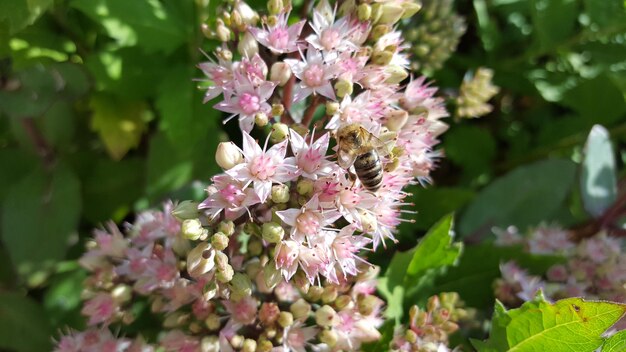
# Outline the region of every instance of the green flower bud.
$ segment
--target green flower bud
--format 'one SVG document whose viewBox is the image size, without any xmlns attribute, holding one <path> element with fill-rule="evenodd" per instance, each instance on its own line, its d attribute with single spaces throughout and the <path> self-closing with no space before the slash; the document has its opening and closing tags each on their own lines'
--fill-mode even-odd
<svg viewBox="0 0 626 352">
<path fill-rule="evenodd" d="M 265 339 L 260 341 L 259 340 L 257 347 L 256 352 L 270 352 L 272 351 L 274 347 L 271 341 Z"/>
<path fill-rule="evenodd" d="M 405 334 L 405 338 L 407 341 L 408 342 L 412 344 L 415 344 L 417 341 L 418 336 L 417 335 L 413 330 L 409 329 L 408 329 Z"/>
<path fill-rule="evenodd" d="M 338 291 L 336 286 L 326 286 L 322 294 L 321 298 L 323 303 L 327 303 L 326 304 L 334 302 L 337 299 L 338 295 Z"/>
<path fill-rule="evenodd" d="M 182 221 L 190 219 L 194 219 L 198 218 L 199 214 L 198 207 L 199 203 L 187 200 L 180 203 L 172 210 L 171 214 L 179 220 Z"/>
<path fill-rule="evenodd" d="M 325 107 L 326 115 L 332 116 L 338 112 L 340 107 L 339 103 L 331 101 L 327 101 Z"/>
<path fill-rule="evenodd" d="M 229 28 L 225 26 L 224 22 L 220 19 L 217 19 L 216 23 L 217 23 L 216 31 L 216 35 L 217 39 L 223 42 L 226 42 L 230 40 L 231 32 Z"/>
<path fill-rule="evenodd" d="M 221 251 L 222 251 L 227 248 L 229 243 L 229 239 L 228 236 L 227 236 L 222 233 L 218 232 L 211 237 L 211 244 L 216 250 Z"/>
<path fill-rule="evenodd" d="M 336 331 L 332 330 L 325 329 L 319 334 L 320 341 L 326 344 L 330 347 L 334 347 L 337 343 L 338 339 L 338 335 Z"/>
<path fill-rule="evenodd" d="M 322 327 L 330 327 L 337 326 L 340 322 L 339 317 L 335 311 L 332 307 L 328 305 L 324 305 L 315 312 L 315 318 L 316 324 Z"/>
<path fill-rule="evenodd" d="M 385 24 L 392 25 L 396 23 L 403 17 L 405 10 L 401 5 L 397 5 L 392 3 L 386 3 L 382 5 L 380 17 L 378 19 L 377 23 L 381 24 Z"/>
<path fill-rule="evenodd" d="M 245 57 L 251 57 L 255 55 L 259 52 L 258 43 L 257 41 L 251 33 L 246 31 L 240 40 L 237 45 L 237 49 L 240 54 Z"/>
<path fill-rule="evenodd" d="M 284 107 L 284 105 L 280 103 L 274 103 L 276 104 L 272 104 L 271 111 L 271 115 L 274 116 L 282 116 L 285 110 Z"/>
<path fill-rule="evenodd" d="M 343 79 L 339 79 L 335 84 L 334 86 L 336 93 L 337 96 L 341 98 L 351 95 L 353 91 L 353 83 L 349 81 Z"/>
<path fill-rule="evenodd" d="M 223 270 L 229 262 L 228 257 L 226 254 L 220 251 L 212 251 L 215 253 L 214 262 L 217 267 L 218 270 Z"/>
<path fill-rule="evenodd" d="M 286 328 L 294 324 L 293 323 L 294 318 L 291 312 L 281 311 L 278 318 L 278 323 L 281 327 Z"/>
<path fill-rule="evenodd" d="M 235 5 L 235 10 L 240 14 L 242 22 L 246 24 L 251 26 L 255 26 L 259 19 L 258 13 L 251 8 L 246 2 L 242 1 L 237 1 Z"/>
<path fill-rule="evenodd" d="M 403 2 L 402 5 L 404 12 L 401 18 L 402 19 L 406 19 L 411 17 L 421 10 L 422 6 L 420 3 L 410 2 Z"/>
<path fill-rule="evenodd" d="M 385 67 L 385 72 L 389 74 L 389 77 L 384 81 L 387 83 L 396 84 L 401 82 L 406 79 L 409 75 L 409 74 L 406 69 L 398 65 L 387 65 L 389 66 Z"/>
<path fill-rule="evenodd" d="M 239 349 L 243 347 L 244 337 L 240 335 L 234 335 L 230 340 L 230 343 L 234 349 Z"/>
<path fill-rule="evenodd" d="M 311 310 L 311 306 L 308 302 L 301 298 L 300 298 L 290 305 L 290 311 L 293 315 L 295 319 L 302 321 L 307 319 L 310 314 Z"/>
<path fill-rule="evenodd" d="M 366 316 L 371 314 L 379 303 L 379 299 L 376 296 L 372 295 L 367 295 L 358 300 L 357 305 L 358 303 L 358 309 L 361 314 Z"/>
<path fill-rule="evenodd" d="M 162 324 L 163 326 L 164 327 L 169 329 L 176 328 L 183 325 L 184 324 L 190 319 L 189 314 L 187 314 L 180 312 L 173 312 L 166 316 Z"/>
<path fill-rule="evenodd" d="M 357 8 L 357 14 L 359 21 L 367 21 L 371 18 L 372 14 L 372 9 L 370 5 L 365 3 L 361 3 Z"/>
<path fill-rule="evenodd" d="M 283 238 L 285 233 L 281 225 L 274 222 L 270 222 L 268 223 L 264 223 L 262 227 L 262 235 L 264 240 L 271 243 L 276 243 L 280 242 Z"/>
<path fill-rule="evenodd" d="M 299 181 L 298 182 L 296 188 L 298 194 L 304 196 L 309 196 L 313 193 L 314 189 L 314 183 L 311 179 L 305 178 L 304 178 Z"/>
<path fill-rule="evenodd" d="M 190 219 L 184 220 L 181 226 L 181 232 L 184 238 L 191 240 L 197 240 L 204 236 L 208 236 L 208 230 L 202 227 L 202 225 L 199 219 L 195 218 L 196 219 Z"/>
<path fill-rule="evenodd" d="M 287 138 L 289 133 L 289 129 L 287 125 L 282 123 L 276 123 L 272 126 L 272 130 L 270 135 L 270 139 L 272 143 L 278 143 L 283 141 Z"/>
<path fill-rule="evenodd" d="M 261 241 L 256 238 L 251 238 L 248 242 L 247 249 L 250 256 L 255 257 L 259 256 L 263 251 L 263 245 Z"/>
<path fill-rule="evenodd" d="M 220 350 L 219 338 L 216 336 L 207 336 L 202 338 L 201 343 L 201 351 L 204 352 L 219 352 Z M 196 332 L 199 333 L 200 331 Z"/>
<path fill-rule="evenodd" d="M 393 53 L 392 53 L 388 51 L 375 51 L 372 56 L 372 62 L 375 64 L 379 65 L 384 66 L 388 65 L 391 61 L 393 57 Z"/>
<path fill-rule="evenodd" d="M 279 61 L 275 63 L 271 66 L 270 73 L 270 81 L 276 82 L 280 86 L 284 86 L 290 79 L 292 74 L 290 66 L 288 64 Z"/>
<path fill-rule="evenodd" d="M 232 236 L 234 234 L 235 230 L 235 226 L 233 221 L 227 220 L 223 220 L 225 221 L 220 222 L 217 227 L 217 231 L 222 233 L 228 236 Z"/>
<path fill-rule="evenodd" d="M 205 325 L 210 331 L 214 331 L 219 329 L 221 326 L 220 319 L 219 315 L 215 314 L 209 314 L 207 318 L 205 320 Z"/>
<path fill-rule="evenodd" d="M 255 352 L 257 348 L 257 343 L 255 340 L 251 339 L 245 339 L 243 343 L 242 350 L 242 352 Z"/>
<path fill-rule="evenodd" d="M 224 270 L 219 270 L 216 274 L 216 278 L 219 282 L 223 283 L 227 283 L 231 281 L 234 275 L 234 271 L 231 265 L 227 264 L 223 269 Z"/>
<path fill-rule="evenodd" d="M 335 304 L 338 310 L 342 310 L 346 308 L 348 308 L 353 305 L 354 302 L 353 302 L 352 298 L 348 295 L 341 295 L 336 299 Z"/>
<path fill-rule="evenodd" d="M 191 277 L 198 277 L 210 271 L 214 268 L 215 264 L 215 251 L 211 249 L 210 244 L 203 242 L 199 244 L 188 253 L 187 258 L 186 265 L 187 271 Z"/>
<path fill-rule="evenodd" d="M 227 170 L 244 161 L 243 155 L 239 149 L 234 143 L 230 142 L 223 142 L 218 145 L 216 152 L 215 158 L 217 163 L 222 169 Z"/>
<path fill-rule="evenodd" d="M 277 203 L 287 203 L 289 200 L 290 196 L 290 192 L 289 187 L 283 184 L 279 184 L 281 185 L 276 185 L 272 186 L 271 197 L 272 202 Z"/>
<path fill-rule="evenodd" d="M 281 0 L 268 0 L 267 5 L 268 11 L 270 15 L 277 15 L 281 13 L 283 9 L 283 1 Z"/>
<path fill-rule="evenodd" d="M 263 276 L 265 285 L 270 289 L 275 287 L 282 279 L 280 271 L 276 269 L 276 264 L 273 260 L 268 263 L 263 269 Z"/>
<path fill-rule="evenodd" d="M 388 25 L 384 24 L 380 24 L 375 26 L 372 30 L 370 34 L 371 39 L 375 41 L 379 39 L 384 35 L 390 32 L 392 28 Z"/>
<path fill-rule="evenodd" d="M 132 297 L 132 289 L 130 286 L 123 284 L 118 284 L 111 292 L 111 296 L 116 303 L 121 304 L 122 304 L 129 301 Z"/>
<path fill-rule="evenodd" d="M 230 282 L 231 294 L 235 294 L 239 298 L 250 296 L 252 293 L 252 283 L 249 277 L 242 273 L 235 273 L 231 281 Z"/>
<path fill-rule="evenodd" d="M 256 114 L 255 115 L 255 124 L 260 127 L 264 127 L 265 126 L 269 123 L 269 118 L 266 113 L 260 112 Z"/>
</svg>

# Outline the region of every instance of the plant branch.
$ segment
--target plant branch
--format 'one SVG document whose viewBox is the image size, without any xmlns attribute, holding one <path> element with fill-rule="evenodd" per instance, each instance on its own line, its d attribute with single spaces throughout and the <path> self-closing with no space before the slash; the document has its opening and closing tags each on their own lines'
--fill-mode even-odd
<svg viewBox="0 0 626 352">
<path fill-rule="evenodd" d="M 323 97 L 319 95 L 315 95 L 312 99 L 310 104 L 305 111 L 302 120 L 302 124 L 308 128 L 313 118 L 315 112 L 318 106 L 324 101 Z"/>
<path fill-rule="evenodd" d="M 53 166 L 55 159 L 55 155 L 52 147 L 48 143 L 36 124 L 34 118 L 26 117 L 21 119 L 22 125 L 27 135 L 33 144 L 38 155 L 42 161 L 45 168 L 49 169 Z"/>
</svg>

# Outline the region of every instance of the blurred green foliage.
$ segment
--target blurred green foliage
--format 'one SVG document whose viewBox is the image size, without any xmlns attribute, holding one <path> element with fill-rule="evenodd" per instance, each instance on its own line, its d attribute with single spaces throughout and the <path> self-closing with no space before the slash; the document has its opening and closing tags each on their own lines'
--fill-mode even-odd
<svg viewBox="0 0 626 352">
<path fill-rule="evenodd" d="M 2 0 L 0 10 L 0 350 L 41 351 L 50 349 L 50 335 L 66 326 L 80 328 L 80 289 L 84 274 L 76 263 L 93 228 L 110 219 L 120 223 L 136 211 L 169 199 L 201 198 L 203 185 L 219 169 L 212 159 L 218 142 L 230 134 L 237 140 L 236 128 L 221 125 L 221 114 L 205 103 L 194 79 L 201 76 L 195 65 L 205 59 L 200 49 L 208 51 L 217 44 L 204 38 L 199 25 L 214 20 L 219 1 L 196 0 Z M 373 253 L 371 259 L 388 271 L 385 281 L 397 310 L 438 292 L 457 290 L 471 306 L 492 306 L 491 280 L 498 275 L 499 261 L 512 258 L 541 273 L 553 260 L 529 258 L 520 251 L 495 251 L 489 242 L 492 227 L 512 225 L 523 227 L 554 220 L 566 225 L 582 224 L 607 208 L 607 201 L 588 202 L 597 190 L 578 189 L 584 140 L 595 123 L 606 127 L 605 139 L 589 143 L 587 159 L 616 170 L 624 163 L 623 145 L 626 140 L 626 13 L 624 0 L 458 0 L 454 6 L 468 26 L 457 50 L 439 71 L 429 72 L 444 96 L 454 97 L 466 72 L 482 66 L 495 70 L 494 83 L 501 87 L 491 114 L 480 119 L 453 122 L 442 140 L 446 155 L 434 177 L 435 187 L 412 189 L 416 223 L 404 223 L 398 235 L 398 253 L 392 261 L 383 253 Z M 417 239 L 441 218 L 456 210 L 456 239 L 467 242 L 462 254 L 449 236 L 452 217 L 447 217 L 415 248 Z M 448 260 L 439 263 L 439 257 L 416 264 L 413 255 L 429 244 L 428 252 L 444 251 Z M 617 160 L 606 159 L 606 145 L 612 142 Z M 595 175 L 594 162 L 585 162 L 585 175 Z M 419 290 L 402 290 L 402 286 L 415 285 Z M 605 187 L 616 184 L 609 174 Z M 265 2 L 254 0 L 252 6 L 263 7 Z"/>
</svg>

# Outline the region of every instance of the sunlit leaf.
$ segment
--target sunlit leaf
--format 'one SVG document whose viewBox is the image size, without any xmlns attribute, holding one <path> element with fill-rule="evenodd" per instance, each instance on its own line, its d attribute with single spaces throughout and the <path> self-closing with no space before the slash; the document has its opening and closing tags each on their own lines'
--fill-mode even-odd
<svg viewBox="0 0 626 352">
<path fill-rule="evenodd" d="M 541 294 L 535 300 L 524 303 L 520 308 L 507 311 L 497 303 L 489 339 L 477 347 L 479 352 L 486 351 L 592 351 L 604 344 L 602 334 L 620 319 L 626 311 L 626 305 L 602 301 L 586 301 L 580 298 L 569 298 L 558 301 L 553 304 L 545 300 Z"/>
<path fill-rule="evenodd" d="M 601 352 L 622 352 L 626 351 L 626 330 L 622 330 L 607 338 L 602 347 Z"/>
<path fill-rule="evenodd" d="M 592 129 L 588 137 L 585 147 L 585 157 L 582 165 L 581 182 L 581 192 L 585 208 L 592 216 L 597 217 L 601 216 L 614 202 L 617 196 L 617 183 L 615 158 L 608 132 L 605 128 L 599 125 L 595 125 Z"/>
<path fill-rule="evenodd" d="M 94 130 L 98 132 L 110 155 L 115 160 L 119 160 L 132 148 L 136 147 L 139 143 L 150 115 L 146 103 L 139 101 L 126 101 L 115 98 L 111 96 L 101 95 L 94 95 L 90 102 L 90 106 L 93 111 L 91 125 Z"/>
</svg>

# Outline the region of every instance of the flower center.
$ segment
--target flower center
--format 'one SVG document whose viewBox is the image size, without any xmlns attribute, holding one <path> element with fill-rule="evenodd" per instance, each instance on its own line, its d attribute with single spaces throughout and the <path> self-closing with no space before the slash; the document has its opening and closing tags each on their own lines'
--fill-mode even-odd
<svg viewBox="0 0 626 352">
<path fill-rule="evenodd" d="M 320 162 L 322 157 L 317 149 L 309 148 L 299 160 L 299 164 L 305 172 L 310 173 L 314 173 L 320 166 Z"/>
<path fill-rule="evenodd" d="M 298 231 L 306 235 L 313 235 L 317 233 L 320 229 L 320 223 L 318 215 L 313 212 L 309 211 L 305 211 L 305 212 L 297 216 L 296 221 L 296 226 Z"/>
<path fill-rule="evenodd" d="M 235 185 L 229 184 L 223 189 L 219 191 L 223 199 L 230 204 L 236 205 L 241 203 L 245 197 L 245 194 L 237 187 Z"/>
<path fill-rule="evenodd" d="M 311 65 L 305 70 L 303 80 L 308 86 L 313 87 L 317 87 L 322 85 L 323 83 L 324 70 L 321 65 L 317 64 Z"/>
<path fill-rule="evenodd" d="M 286 48 L 288 44 L 289 39 L 289 35 L 286 29 L 282 28 L 277 28 L 269 33 L 268 38 L 270 45 L 277 49 L 282 50 Z"/>
<path fill-rule="evenodd" d="M 349 189 L 345 190 L 345 189 L 341 191 L 339 198 L 342 205 L 347 208 L 354 208 L 359 202 L 361 198 L 354 190 L 355 189 Z"/>
<path fill-rule="evenodd" d="M 250 173 L 254 176 L 260 180 L 266 180 L 274 175 L 276 171 L 277 166 L 273 162 L 269 156 L 263 155 L 259 155 L 252 160 L 250 168 Z"/>
<path fill-rule="evenodd" d="M 338 31 L 334 29 L 330 28 L 324 30 L 321 34 L 320 42 L 324 47 L 324 49 L 329 50 L 331 50 L 335 48 L 340 42 L 340 35 Z"/>
<path fill-rule="evenodd" d="M 260 99 L 257 95 L 249 93 L 243 93 L 239 99 L 239 105 L 243 112 L 247 115 L 251 115 L 259 111 L 260 107 Z"/>
</svg>

